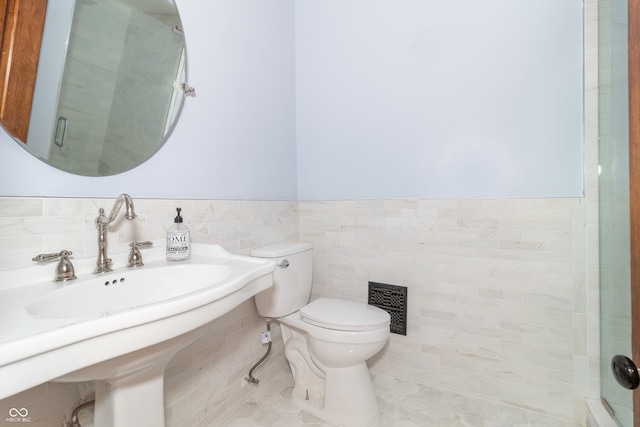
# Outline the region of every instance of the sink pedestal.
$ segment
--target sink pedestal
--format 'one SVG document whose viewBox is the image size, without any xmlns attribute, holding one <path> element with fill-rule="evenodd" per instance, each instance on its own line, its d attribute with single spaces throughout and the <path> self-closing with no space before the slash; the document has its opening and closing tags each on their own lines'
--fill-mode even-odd
<svg viewBox="0 0 640 427">
<path fill-rule="evenodd" d="M 94 427 L 147 426 L 161 427 L 165 425 L 163 380 L 165 368 L 173 357 L 181 350 L 197 340 L 204 332 L 203 327 L 169 340 L 117 357 L 89 366 L 56 379 L 55 382 L 72 382 L 95 381 L 95 398 Z"/>
<path fill-rule="evenodd" d="M 96 392 L 95 400 L 94 423 L 95 427 L 132 426 L 156 426 L 160 427 L 165 426 L 163 384 L 164 370 L 171 357 L 140 370 L 120 378 L 108 380 L 100 380 L 95 382 Z"/>
</svg>

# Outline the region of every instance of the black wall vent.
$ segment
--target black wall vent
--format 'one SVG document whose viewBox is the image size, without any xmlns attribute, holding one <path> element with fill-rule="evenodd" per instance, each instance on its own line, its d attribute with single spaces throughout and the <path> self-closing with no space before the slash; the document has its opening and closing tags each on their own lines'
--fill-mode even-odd
<svg viewBox="0 0 640 427">
<path fill-rule="evenodd" d="M 379 283 L 373 282 L 369 282 L 368 304 L 374 306 L 378 307 L 386 311 L 390 314 L 391 319 L 390 332 L 406 336 L 407 322 L 407 287 Z"/>
</svg>

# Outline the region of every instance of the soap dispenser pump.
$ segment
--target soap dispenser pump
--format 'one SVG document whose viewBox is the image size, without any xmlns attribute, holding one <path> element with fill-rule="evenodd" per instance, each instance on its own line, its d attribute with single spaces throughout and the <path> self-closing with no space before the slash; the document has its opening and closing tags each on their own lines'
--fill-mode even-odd
<svg viewBox="0 0 640 427">
<path fill-rule="evenodd" d="M 177 207 L 177 215 L 174 220 L 174 224 L 167 230 L 166 249 L 166 256 L 167 260 L 174 261 L 185 260 L 190 257 L 190 229 L 183 224 L 183 219 L 181 216 L 181 208 Z"/>
</svg>

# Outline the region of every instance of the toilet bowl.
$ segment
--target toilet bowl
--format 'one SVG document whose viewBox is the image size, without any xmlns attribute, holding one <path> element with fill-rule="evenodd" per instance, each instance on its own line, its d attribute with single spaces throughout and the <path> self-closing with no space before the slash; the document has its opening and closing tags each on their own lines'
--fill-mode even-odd
<svg viewBox="0 0 640 427">
<path fill-rule="evenodd" d="M 309 244 L 297 243 L 274 245 L 256 250 L 251 255 L 277 259 L 279 267 L 274 275 L 274 287 L 264 291 L 254 297 L 258 311 L 262 316 L 271 318 L 280 324 L 286 357 L 294 378 L 294 388 L 291 396 L 293 401 L 299 408 L 333 424 L 349 427 L 371 427 L 379 420 L 379 409 L 366 361 L 380 351 L 388 340 L 390 333 L 390 316 L 386 311 L 363 303 L 335 298 L 320 298 L 308 303 L 311 290 L 312 250 Z"/>
</svg>

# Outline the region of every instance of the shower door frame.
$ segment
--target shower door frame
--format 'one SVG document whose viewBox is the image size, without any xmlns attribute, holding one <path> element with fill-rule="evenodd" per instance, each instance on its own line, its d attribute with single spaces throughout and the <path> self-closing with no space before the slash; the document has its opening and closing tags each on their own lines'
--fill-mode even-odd
<svg viewBox="0 0 640 427">
<path fill-rule="evenodd" d="M 629 178 L 630 192 L 629 196 L 630 210 L 631 291 L 632 319 L 632 357 L 637 365 L 640 361 L 640 0 L 628 0 L 628 47 L 629 81 Z M 633 392 L 633 411 L 634 427 L 640 427 L 640 390 L 636 388 Z"/>
</svg>

